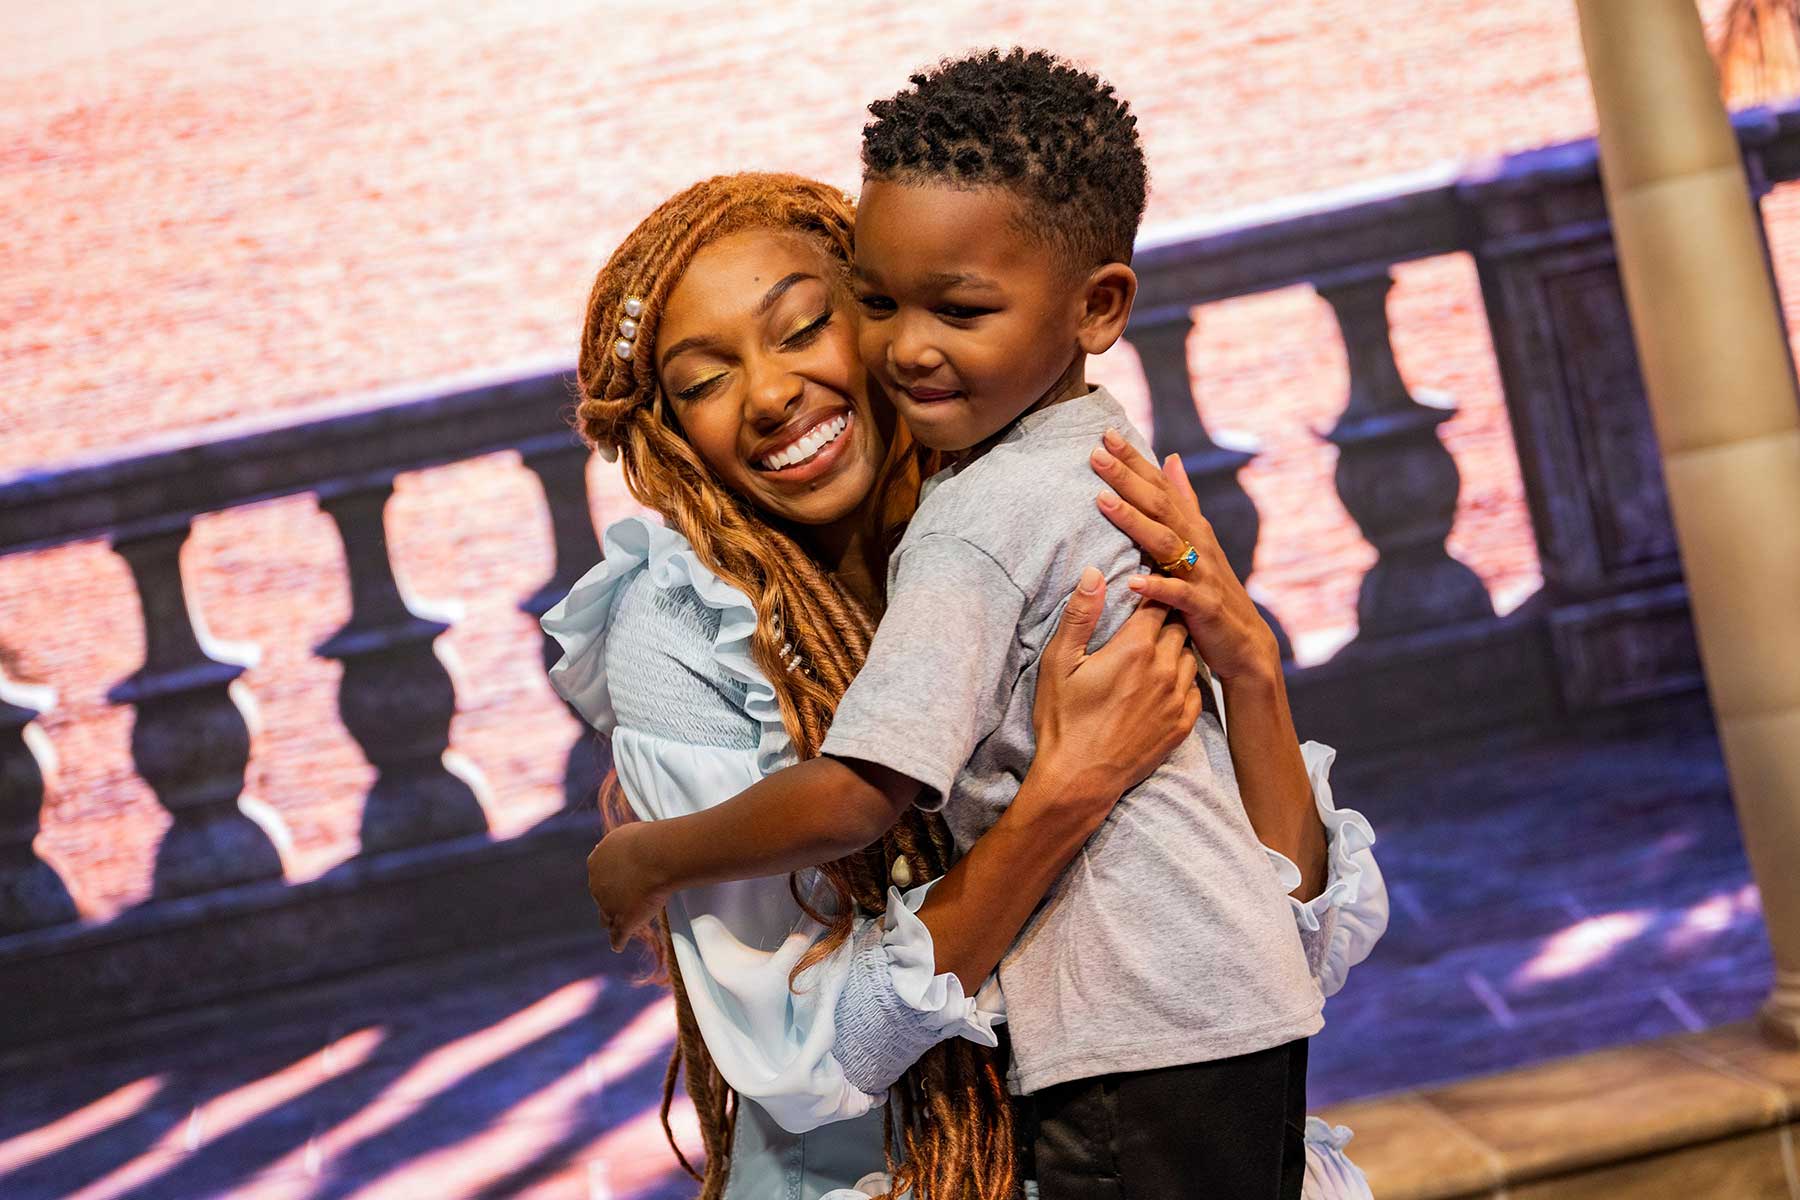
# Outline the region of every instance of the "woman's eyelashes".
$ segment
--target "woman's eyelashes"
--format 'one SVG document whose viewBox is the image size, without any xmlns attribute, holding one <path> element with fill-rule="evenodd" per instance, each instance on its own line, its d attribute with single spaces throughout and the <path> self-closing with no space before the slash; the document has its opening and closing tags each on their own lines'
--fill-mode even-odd
<svg viewBox="0 0 1800 1200">
<path fill-rule="evenodd" d="M 801 325 L 783 338 L 777 347 L 783 351 L 792 351 L 805 348 L 818 338 L 830 325 L 835 315 L 834 310 L 827 308 Z M 675 398 L 681 402 L 692 402 L 702 398 L 730 373 L 725 370 L 720 370 L 690 383 L 675 392 Z"/>
<path fill-rule="evenodd" d="M 684 402 L 689 402 L 700 398 L 725 376 L 726 372 L 721 371 L 689 384 L 675 393 L 677 400 Z"/>
<path fill-rule="evenodd" d="M 827 308 L 790 334 L 781 343 L 782 349 L 797 349 L 809 344 L 827 328 L 833 319 L 834 310 Z"/>
</svg>

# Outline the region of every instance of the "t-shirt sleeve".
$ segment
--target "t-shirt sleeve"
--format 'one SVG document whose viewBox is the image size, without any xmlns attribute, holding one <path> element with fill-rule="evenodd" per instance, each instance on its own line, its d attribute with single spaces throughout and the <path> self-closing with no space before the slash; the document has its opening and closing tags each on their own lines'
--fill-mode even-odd
<svg viewBox="0 0 1800 1200">
<path fill-rule="evenodd" d="M 874 762 L 911 777 L 935 794 L 921 799 L 922 808 L 939 808 L 976 747 L 1001 721 L 1011 689 L 1012 654 L 1026 599 L 1000 564 L 977 546 L 952 534 L 932 533 L 903 548 L 894 572 L 888 602 L 864 667 L 841 700 L 821 753 Z"/>
</svg>

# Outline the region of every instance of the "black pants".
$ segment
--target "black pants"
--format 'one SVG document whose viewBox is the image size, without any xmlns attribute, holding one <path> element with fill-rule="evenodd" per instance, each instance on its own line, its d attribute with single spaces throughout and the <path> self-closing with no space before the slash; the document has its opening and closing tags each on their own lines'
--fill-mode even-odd
<svg viewBox="0 0 1800 1200">
<path fill-rule="evenodd" d="M 1035 1169 L 1042 1200 L 1300 1200 L 1304 1174 L 1304 1137 L 1307 1042 L 1303 1040 L 1225 1060 L 1079 1080 L 1049 1088 L 1021 1101 L 1022 1139 L 1031 1147 L 1026 1170 Z"/>
</svg>

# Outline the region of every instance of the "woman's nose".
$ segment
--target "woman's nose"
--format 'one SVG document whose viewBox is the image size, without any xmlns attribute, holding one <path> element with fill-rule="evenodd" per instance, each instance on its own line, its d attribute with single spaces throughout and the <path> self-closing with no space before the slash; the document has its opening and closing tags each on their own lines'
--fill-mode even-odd
<svg viewBox="0 0 1800 1200">
<path fill-rule="evenodd" d="M 776 368 L 753 371 L 746 394 L 746 419 L 753 424 L 768 427 L 778 425 L 801 400 L 805 384 L 797 373 Z"/>
</svg>

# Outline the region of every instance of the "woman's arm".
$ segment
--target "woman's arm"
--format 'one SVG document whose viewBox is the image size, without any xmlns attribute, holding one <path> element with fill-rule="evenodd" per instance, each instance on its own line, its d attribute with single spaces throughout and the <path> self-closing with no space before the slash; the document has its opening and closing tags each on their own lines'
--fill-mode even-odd
<svg viewBox="0 0 1800 1200">
<path fill-rule="evenodd" d="M 1148 575 L 1132 579 L 1133 591 L 1180 611 L 1202 659 L 1221 681 L 1226 703 L 1226 735 L 1245 810 L 1261 842 L 1300 867 L 1301 882 L 1292 894 L 1303 901 L 1317 897 L 1327 884 L 1326 839 L 1289 709 L 1283 672 L 1274 637 L 1229 564 L 1175 455 L 1159 471 L 1113 430 L 1090 459 L 1096 472 L 1115 490 L 1097 498 L 1102 513 L 1157 561 L 1168 561 L 1192 544 L 1199 562 L 1181 575 Z"/>
</svg>

